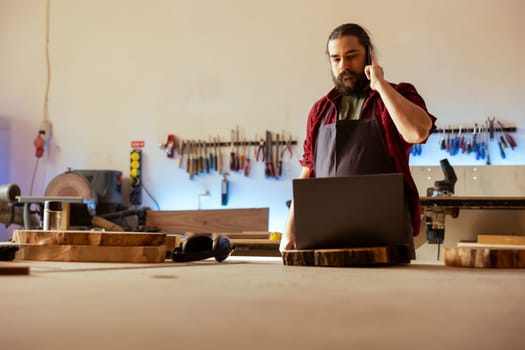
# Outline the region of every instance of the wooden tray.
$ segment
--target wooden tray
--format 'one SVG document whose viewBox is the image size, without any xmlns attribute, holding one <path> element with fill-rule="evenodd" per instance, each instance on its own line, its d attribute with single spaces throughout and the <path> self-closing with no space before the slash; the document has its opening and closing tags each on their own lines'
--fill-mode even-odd
<svg viewBox="0 0 525 350">
<path fill-rule="evenodd" d="M 304 250 L 288 250 L 283 253 L 283 265 L 317 266 L 334 267 L 348 267 L 386 265 L 406 264 L 410 263 L 410 256 L 408 247 L 401 246 L 395 247 L 384 246 L 384 247 L 351 248 L 345 249 Z"/>
</svg>

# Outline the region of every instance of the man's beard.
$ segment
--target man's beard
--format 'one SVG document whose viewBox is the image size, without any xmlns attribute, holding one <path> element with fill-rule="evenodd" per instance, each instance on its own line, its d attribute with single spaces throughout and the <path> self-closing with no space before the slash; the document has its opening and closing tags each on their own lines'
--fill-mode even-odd
<svg viewBox="0 0 525 350">
<path fill-rule="evenodd" d="M 337 78 L 332 74 L 332 79 L 334 83 L 336 88 L 344 95 L 349 96 L 360 96 L 364 94 L 368 90 L 369 86 L 369 81 L 363 71 L 361 74 L 356 74 L 349 70 L 345 70 L 339 74 Z M 348 76 L 352 77 L 356 80 L 350 85 L 345 85 L 344 78 L 348 79 Z M 347 77 L 343 77 L 346 75 Z"/>
</svg>

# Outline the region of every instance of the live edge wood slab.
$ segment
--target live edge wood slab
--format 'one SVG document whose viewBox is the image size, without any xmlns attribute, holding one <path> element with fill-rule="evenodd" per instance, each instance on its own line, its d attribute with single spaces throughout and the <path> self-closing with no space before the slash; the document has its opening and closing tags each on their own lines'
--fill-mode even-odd
<svg viewBox="0 0 525 350">
<path fill-rule="evenodd" d="M 65 261 L 74 262 L 118 262 L 141 263 L 159 263 L 164 261 L 169 243 L 164 233 L 122 232 L 62 231 L 20 230 L 14 230 L 12 240 L 20 246 L 15 256 L 15 260 Z"/>
<path fill-rule="evenodd" d="M 157 246 L 165 243 L 166 233 L 129 232 L 93 231 L 79 231 L 67 230 L 54 231 L 32 230 L 15 230 L 13 233 L 13 241 L 16 243 L 21 243 L 47 245 L 80 245 L 103 246 Z"/>
<path fill-rule="evenodd" d="M 444 248 L 444 261 L 446 266 L 480 268 L 525 268 L 525 249 L 518 249 L 510 246 L 508 247 L 464 247 Z"/>
<path fill-rule="evenodd" d="M 329 249 L 307 250 L 290 250 L 284 251 L 282 256 L 284 265 L 309 266 L 338 267 L 380 266 L 389 265 L 410 264 L 410 259 L 409 248 L 402 246 L 395 247 L 389 246 L 382 247 L 351 248 L 341 249 Z"/>
</svg>

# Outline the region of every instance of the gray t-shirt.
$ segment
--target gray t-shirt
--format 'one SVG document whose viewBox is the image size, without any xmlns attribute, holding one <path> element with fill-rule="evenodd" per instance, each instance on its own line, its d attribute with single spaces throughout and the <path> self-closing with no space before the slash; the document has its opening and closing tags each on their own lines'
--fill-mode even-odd
<svg viewBox="0 0 525 350">
<path fill-rule="evenodd" d="M 361 110 L 365 99 L 364 95 L 363 97 L 349 96 L 343 95 L 341 99 L 338 118 L 341 120 L 356 120 L 360 119 Z"/>
</svg>

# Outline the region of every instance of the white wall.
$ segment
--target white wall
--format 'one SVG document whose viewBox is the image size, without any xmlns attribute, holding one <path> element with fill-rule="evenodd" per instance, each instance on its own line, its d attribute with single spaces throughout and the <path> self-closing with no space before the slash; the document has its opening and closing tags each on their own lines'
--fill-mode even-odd
<svg viewBox="0 0 525 350">
<path fill-rule="evenodd" d="M 197 209 L 198 195 L 208 189 L 213 197 L 201 201 L 201 208 L 220 208 L 220 175 L 202 175 L 190 181 L 174 160 L 168 160 L 158 146 L 170 132 L 187 139 L 229 138 L 231 129 L 239 125 L 242 137 L 253 139 L 268 130 L 289 132 L 302 144 L 307 113 L 312 103 L 332 86 L 324 52 L 325 41 L 331 29 L 344 22 L 354 21 L 364 24 L 372 33 L 387 78 L 392 81 L 409 81 L 415 84 L 441 127 L 473 124 L 493 115 L 506 124 L 519 127 L 515 136 L 520 146 L 525 143 L 523 128 L 525 100 L 523 87 L 525 46 L 522 15 L 525 11 L 525 2 L 520 0 L 440 1 L 402 0 L 397 1 L 283 0 L 252 1 L 236 0 L 206 0 L 194 2 L 177 0 L 51 0 L 49 45 L 51 65 L 49 109 L 54 135 L 38 167 L 33 194 L 42 194 L 49 181 L 68 167 L 79 169 L 117 169 L 128 175 L 130 140 L 145 140 L 145 184 L 163 209 Z M 0 114 L 11 121 L 9 165 L 9 181 L 19 184 L 24 194 L 29 194 L 32 174 L 35 163 L 33 141 L 42 120 L 46 79 L 45 42 L 45 0 L 0 0 Z M 262 164 L 256 165 L 250 177 L 230 176 L 232 190 L 229 207 L 270 207 L 270 230 L 281 231 L 287 211 L 284 202 L 291 197 L 291 179 L 300 171 L 297 161 L 303 153 L 297 146 L 294 159 L 286 163 L 284 180 L 264 179 Z M 437 165 L 444 156 L 433 136 L 421 157 L 413 157 L 412 165 Z M 504 160 L 493 155 L 493 163 L 508 165 L 525 164 L 524 151 L 522 146 Z M 469 157 L 451 157 L 451 164 L 483 164 Z M 155 207 L 144 194 L 144 205 Z"/>
<path fill-rule="evenodd" d="M 4 184 L 8 183 L 9 179 L 9 169 L 10 135 L 10 123 L 9 119 L 0 116 L 0 184 Z"/>
</svg>

